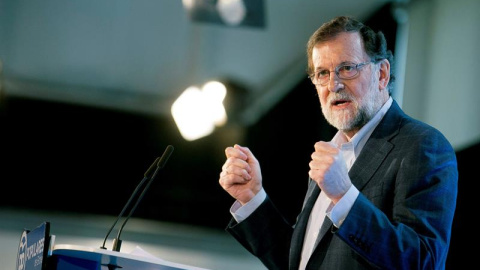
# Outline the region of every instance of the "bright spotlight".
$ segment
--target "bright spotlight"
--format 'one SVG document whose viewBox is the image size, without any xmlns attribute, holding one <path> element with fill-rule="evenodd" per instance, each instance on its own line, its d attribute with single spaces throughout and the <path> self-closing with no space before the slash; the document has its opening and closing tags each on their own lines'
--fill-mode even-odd
<svg viewBox="0 0 480 270">
<path fill-rule="evenodd" d="M 219 14 L 223 21 L 228 24 L 234 26 L 240 25 L 246 16 L 247 11 L 246 10 L 245 3 L 241 0 L 218 0 L 216 8 L 219 12 Z"/>
<path fill-rule="evenodd" d="M 207 82 L 200 90 L 198 87 L 192 86 L 186 89 L 173 104 L 171 108 L 172 115 L 182 136 L 187 140 L 192 141 L 211 134 L 216 126 L 220 126 L 226 123 L 227 117 L 225 109 L 223 105 L 223 101 L 226 95 L 226 88 L 222 83 L 215 81 Z"/>
</svg>

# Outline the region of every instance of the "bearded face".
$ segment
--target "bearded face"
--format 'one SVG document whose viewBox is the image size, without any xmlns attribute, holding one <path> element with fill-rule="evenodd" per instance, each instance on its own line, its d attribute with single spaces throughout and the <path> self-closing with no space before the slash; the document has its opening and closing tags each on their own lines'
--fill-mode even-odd
<svg viewBox="0 0 480 270">
<path fill-rule="evenodd" d="M 318 44 L 313 48 L 312 54 L 313 72 L 323 73 L 323 76 L 328 76 L 327 80 L 320 84 L 315 85 L 319 98 L 323 115 L 330 124 L 346 134 L 350 138 L 363 126 L 370 120 L 389 98 L 387 86 L 389 78 L 390 65 L 388 61 L 384 60 L 374 63 L 366 53 L 363 47 L 363 43 L 359 34 L 355 32 L 346 32 L 337 35 L 335 38 Z M 350 69 L 351 67 L 357 68 L 359 63 L 363 63 L 362 67 L 357 69 L 353 76 L 346 78 L 340 78 L 336 67 L 348 65 Z"/>
<path fill-rule="evenodd" d="M 329 123 L 340 131 L 347 132 L 358 130 L 370 120 L 382 106 L 384 102 L 383 97 L 378 90 L 375 90 L 375 85 L 373 81 L 370 88 L 363 96 L 357 98 L 344 88 L 336 92 L 330 92 L 324 105 L 322 103 L 322 112 L 324 116 Z M 343 107 L 340 105 L 348 103 L 349 105 Z"/>
</svg>

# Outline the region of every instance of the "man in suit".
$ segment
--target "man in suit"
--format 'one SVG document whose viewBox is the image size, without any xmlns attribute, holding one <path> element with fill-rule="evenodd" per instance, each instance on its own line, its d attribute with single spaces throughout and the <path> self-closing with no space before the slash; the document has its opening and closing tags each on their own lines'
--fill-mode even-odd
<svg viewBox="0 0 480 270">
<path fill-rule="evenodd" d="M 219 184 L 236 200 L 231 209 L 233 217 L 226 230 L 234 236 L 246 249 L 259 258 L 268 269 L 444 269 L 451 235 L 451 228 L 456 205 L 458 174 L 455 152 L 444 136 L 436 129 L 406 115 L 390 95 L 391 84 L 394 79 L 391 66 L 393 56 L 387 49 L 385 38 L 381 32 L 377 33 L 352 17 L 340 16 L 322 25 L 311 37 L 307 45 L 308 65 L 311 80 L 317 91 L 323 115 L 338 131 L 331 141 L 315 143 L 309 166 L 309 184 L 302 210 L 293 226 L 287 223 L 263 189 L 259 162 L 248 148 L 238 145 L 226 148 L 225 152 L 227 159 L 221 170 Z"/>
</svg>

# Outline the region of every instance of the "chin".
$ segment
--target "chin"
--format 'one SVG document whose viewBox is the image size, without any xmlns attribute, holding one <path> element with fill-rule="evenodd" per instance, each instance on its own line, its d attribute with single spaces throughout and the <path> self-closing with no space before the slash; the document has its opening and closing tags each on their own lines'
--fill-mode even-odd
<svg viewBox="0 0 480 270">
<path fill-rule="evenodd" d="M 353 113 L 349 111 L 343 111 L 341 112 L 331 113 L 325 114 L 327 121 L 333 126 L 339 130 L 344 131 L 352 130 L 354 127 L 355 121 L 355 117 Z"/>
</svg>

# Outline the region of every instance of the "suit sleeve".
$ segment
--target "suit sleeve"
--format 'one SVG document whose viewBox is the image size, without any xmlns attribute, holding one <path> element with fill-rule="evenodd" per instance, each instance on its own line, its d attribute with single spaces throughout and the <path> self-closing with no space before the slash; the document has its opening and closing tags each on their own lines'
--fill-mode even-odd
<svg viewBox="0 0 480 270">
<path fill-rule="evenodd" d="M 242 222 L 238 223 L 232 218 L 226 229 L 226 230 L 251 253 L 259 258 L 268 269 L 288 269 L 289 248 L 293 229 L 291 225 L 286 221 L 267 195 L 267 197 L 264 202 L 246 219 Z"/>
</svg>

